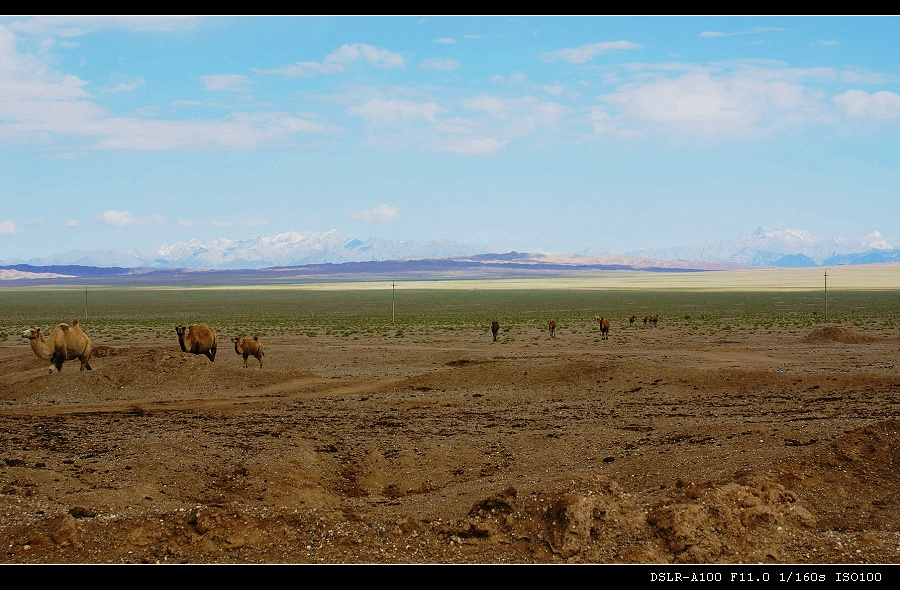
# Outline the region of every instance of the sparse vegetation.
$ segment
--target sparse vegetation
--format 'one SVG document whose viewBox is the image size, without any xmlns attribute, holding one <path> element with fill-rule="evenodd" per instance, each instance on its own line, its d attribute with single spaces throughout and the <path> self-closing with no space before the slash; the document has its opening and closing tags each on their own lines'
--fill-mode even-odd
<svg viewBox="0 0 900 590">
<path fill-rule="evenodd" d="M 391 338 L 471 331 L 488 333 L 491 320 L 500 319 L 503 338 L 519 338 L 535 329 L 543 329 L 548 318 L 556 318 L 561 330 L 576 334 L 585 329 L 598 333 L 593 317 L 600 314 L 612 319 L 612 331 L 648 329 L 639 322 L 629 328 L 627 316 L 659 313 L 659 328 L 674 327 L 702 334 L 739 329 L 777 331 L 812 327 L 825 323 L 823 293 L 813 291 L 779 292 L 641 290 L 563 289 L 495 289 L 480 287 L 469 289 L 406 288 L 397 292 L 393 311 L 390 290 L 354 289 L 352 284 L 325 289 L 307 289 L 290 286 L 261 289 L 251 287 L 175 289 L 148 287 L 120 288 L 92 288 L 87 292 L 77 288 L 0 288 L 0 334 L 18 334 L 31 323 L 48 327 L 77 317 L 93 338 L 121 341 L 147 336 L 164 340 L 174 339 L 174 325 L 201 322 L 214 326 L 224 335 L 253 334 L 263 335 L 304 334 L 312 339 L 323 335 L 348 339 L 376 337 Z M 893 289 L 828 292 L 828 321 L 880 329 L 892 329 L 900 316 L 900 299 Z"/>
</svg>

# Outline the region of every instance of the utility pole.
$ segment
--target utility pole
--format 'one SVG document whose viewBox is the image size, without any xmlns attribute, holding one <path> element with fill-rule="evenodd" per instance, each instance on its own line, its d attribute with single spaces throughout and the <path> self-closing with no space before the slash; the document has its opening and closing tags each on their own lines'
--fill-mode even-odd
<svg viewBox="0 0 900 590">
<path fill-rule="evenodd" d="M 392 283 L 392 324 L 394 324 L 395 318 L 395 284 L 393 281 Z"/>
<path fill-rule="evenodd" d="M 85 290 L 85 324 L 89 323 L 88 322 L 88 304 L 87 300 L 88 296 L 87 287 Z"/>
<path fill-rule="evenodd" d="M 826 268 L 824 275 L 824 311 L 825 321 L 828 322 L 827 301 L 827 278 L 828 274 Z"/>
</svg>

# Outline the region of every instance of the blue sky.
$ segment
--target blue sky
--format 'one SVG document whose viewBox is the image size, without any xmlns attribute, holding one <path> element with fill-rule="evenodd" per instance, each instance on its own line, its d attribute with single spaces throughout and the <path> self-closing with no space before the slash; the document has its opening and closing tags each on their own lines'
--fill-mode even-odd
<svg viewBox="0 0 900 590">
<path fill-rule="evenodd" d="M 337 230 L 348 238 L 441 239 L 488 246 L 491 250 L 572 253 L 589 250 L 620 253 L 737 238 L 760 228 L 807 230 L 826 237 L 860 238 L 878 231 L 896 248 L 900 242 L 900 20 L 896 17 L 181 17 L 48 17 L 0 16 L 0 261 L 25 260 L 73 250 L 153 250 L 161 244 Z"/>
</svg>

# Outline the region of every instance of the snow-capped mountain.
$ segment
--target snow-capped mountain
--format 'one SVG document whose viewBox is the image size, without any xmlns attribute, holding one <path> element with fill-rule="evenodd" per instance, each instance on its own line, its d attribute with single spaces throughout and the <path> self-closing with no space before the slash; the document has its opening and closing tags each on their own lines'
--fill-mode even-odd
<svg viewBox="0 0 900 590">
<path fill-rule="evenodd" d="M 645 256 L 666 259 L 711 261 L 752 266 L 799 267 L 896 261 L 900 260 L 900 253 L 889 244 L 879 232 L 875 232 L 861 239 L 833 238 L 819 236 L 805 230 L 794 229 L 776 230 L 761 227 L 749 235 L 734 240 L 711 242 L 690 247 L 656 250 L 645 250 L 629 253 L 634 256 Z"/>
<path fill-rule="evenodd" d="M 29 265 L 40 266 L 76 265 L 102 267 L 173 269 L 177 268 L 229 270 L 358 262 L 376 262 L 400 260 L 472 257 L 490 252 L 486 246 L 431 240 L 348 239 L 335 230 L 323 232 L 288 232 L 271 236 L 239 240 L 220 239 L 208 242 L 194 240 L 161 245 L 152 254 L 141 254 L 135 251 L 76 251 L 28 261 Z M 900 261 L 900 250 L 894 249 L 880 233 L 876 232 L 859 239 L 821 237 L 804 230 L 775 230 L 759 228 L 751 234 L 732 240 L 710 242 L 690 247 L 637 251 L 615 256 L 601 251 L 602 246 L 571 254 L 576 258 L 603 257 L 609 263 L 616 256 L 664 261 L 692 261 L 696 263 L 716 263 L 749 266 L 799 267 Z M 22 262 L 0 261 L 1 266 Z"/>
</svg>

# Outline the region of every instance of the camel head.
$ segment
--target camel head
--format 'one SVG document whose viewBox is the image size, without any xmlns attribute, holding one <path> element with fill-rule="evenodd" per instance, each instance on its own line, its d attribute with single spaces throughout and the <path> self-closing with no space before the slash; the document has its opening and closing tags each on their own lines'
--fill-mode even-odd
<svg viewBox="0 0 900 590">
<path fill-rule="evenodd" d="M 42 337 L 41 328 L 35 326 L 31 326 L 22 333 L 22 337 L 30 340 L 39 339 Z"/>
<path fill-rule="evenodd" d="M 176 332 L 178 336 L 183 338 L 185 336 L 187 328 L 183 325 L 178 325 L 180 326 L 176 326 Z"/>
<path fill-rule="evenodd" d="M 233 337 L 230 339 L 233 343 L 238 344 L 241 340 L 241 338 L 237 337 Z"/>
</svg>

